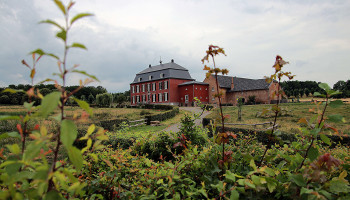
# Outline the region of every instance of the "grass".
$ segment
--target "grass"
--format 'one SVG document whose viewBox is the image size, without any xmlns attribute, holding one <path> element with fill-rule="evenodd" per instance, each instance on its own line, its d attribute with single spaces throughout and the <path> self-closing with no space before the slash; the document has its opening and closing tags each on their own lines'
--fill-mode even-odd
<svg viewBox="0 0 350 200">
<path fill-rule="evenodd" d="M 316 105 L 309 102 L 303 103 L 293 103 L 281 104 L 281 108 L 287 110 L 289 114 L 278 117 L 277 122 L 280 130 L 284 132 L 295 133 L 300 133 L 298 128 L 303 125 L 297 123 L 301 118 L 305 118 L 308 120 L 315 115 L 314 112 L 317 111 Z M 271 105 L 246 105 L 242 107 L 242 121 L 237 121 L 238 115 L 238 109 L 236 106 L 224 107 L 223 110 L 224 115 L 230 116 L 225 120 L 225 123 L 250 124 L 253 124 L 267 122 L 272 122 L 274 118 L 272 117 L 267 117 L 265 118 L 256 116 L 258 112 L 271 107 Z M 346 122 L 344 123 L 328 123 L 329 125 L 338 129 L 340 133 L 346 134 L 350 134 L 350 104 L 345 104 L 338 108 L 334 108 L 328 107 L 325 115 L 340 114 L 345 118 Z M 267 126 L 255 126 L 234 125 L 234 127 L 241 128 L 246 128 L 259 130 L 263 130 L 267 128 Z M 219 116 L 218 109 L 215 109 L 207 118 L 219 119 L 218 116 Z M 319 108 L 321 109 L 325 106 L 321 105 L 320 104 Z M 230 124 L 229 127 L 233 127 Z"/>
</svg>

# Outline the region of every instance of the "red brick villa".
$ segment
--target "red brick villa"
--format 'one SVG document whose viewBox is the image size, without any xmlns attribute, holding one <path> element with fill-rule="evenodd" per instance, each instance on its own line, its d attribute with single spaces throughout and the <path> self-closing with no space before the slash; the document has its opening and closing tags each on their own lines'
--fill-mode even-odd
<svg viewBox="0 0 350 200">
<path fill-rule="evenodd" d="M 190 75 L 187 69 L 175 63 L 173 59 L 171 62 L 154 66 L 149 65 L 148 68 L 136 74 L 134 81 L 130 85 L 131 105 L 142 104 L 164 104 L 188 106 L 194 105 L 194 97 L 196 97 L 204 103 L 208 103 L 208 88 L 209 84 L 195 81 Z"/>
<path fill-rule="evenodd" d="M 199 82 L 194 80 L 189 73 L 187 69 L 175 63 L 172 59 L 171 62 L 154 66 L 149 65 L 148 68 L 136 74 L 134 81 L 130 85 L 131 105 L 144 104 L 165 104 L 185 106 L 195 106 L 194 98 L 196 97 L 203 103 L 217 104 L 217 100 L 212 96 L 217 92 L 214 75 L 205 79 L 204 82 Z M 218 76 L 219 88 L 223 95 L 222 103 L 230 103 L 234 105 L 237 103 L 237 98 L 241 98 L 248 99 L 249 96 L 256 96 L 256 103 L 271 103 L 277 99 L 273 94 L 278 88 L 278 82 L 266 83 L 265 79 L 251 79 L 227 76 Z"/>
</svg>

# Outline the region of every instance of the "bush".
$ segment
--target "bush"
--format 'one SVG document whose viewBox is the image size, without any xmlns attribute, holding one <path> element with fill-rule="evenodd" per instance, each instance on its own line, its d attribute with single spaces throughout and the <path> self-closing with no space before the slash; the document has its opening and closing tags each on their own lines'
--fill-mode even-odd
<svg viewBox="0 0 350 200">
<path fill-rule="evenodd" d="M 172 110 L 168 111 L 165 111 L 167 112 L 151 115 L 145 116 L 147 123 L 147 125 L 150 125 L 150 122 L 153 121 L 162 121 L 175 117 L 178 112 L 179 114 L 179 108 L 177 107 Z"/>
</svg>

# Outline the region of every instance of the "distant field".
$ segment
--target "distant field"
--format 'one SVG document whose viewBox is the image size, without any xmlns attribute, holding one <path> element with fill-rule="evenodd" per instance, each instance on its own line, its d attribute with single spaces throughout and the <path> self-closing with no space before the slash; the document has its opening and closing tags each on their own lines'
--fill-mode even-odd
<svg viewBox="0 0 350 200">
<path fill-rule="evenodd" d="M 284 116 L 280 116 L 277 120 L 277 124 L 281 126 L 278 128 L 282 131 L 292 133 L 298 133 L 299 131 L 300 124 L 297 123 L 300 118 L 304 118 L 309 119 L 314 115 L 309 109 L 316 109 L 316 105 L 309 102 L 305 102 L 303 103 L 291 103 L 281 104 L 282 108 L 287 110 L 288 114 Z M 256 117 L 257 113 L 262 111 L 265 108 L 271 107 L 271 105 L 244 105 L 242 108 L 242 121 L 237 121 L 238 112 L 238 108 L 236 106 L 224 107 L 223 108 L 224 115 L 229 115 L 229 118 L 225 120 L 225 123 L 230 123 L 253 124 L 273 121 L 273 117 L 261 118 L 263 117 Z M 346 122 L 344 123 L 328 123 L 337 129 L 344 134 L 350 134 L 350 104 L 346 104 L 338 108 L 334 108 L 328 107 L 326 115 L 336 114 L 340 114 L 345 118 Z M 255 129 L 260 130 L 266 129 L 269 126 L 255 126 L 257 127 L 250 126 L 234 125 L 234 127 Z M 206 118 L 218 118 L 219 114 L 218 113 L 219 109 L 217 108 Z M 323 108 L 322 104 L 319 108 Z"/>
</svg>

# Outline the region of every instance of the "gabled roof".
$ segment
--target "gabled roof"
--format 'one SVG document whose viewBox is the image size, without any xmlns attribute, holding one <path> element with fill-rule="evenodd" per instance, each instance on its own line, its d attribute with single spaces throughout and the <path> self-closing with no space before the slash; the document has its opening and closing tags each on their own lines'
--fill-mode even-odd
<svg viewBox="0 0 350 200">
<path fill-rule="evenodd" d="M 172 60 L 170 63 L 167 63 L 154 66 L 150 66 L 146 69 L 136 74 L 135 78 L 133 82 L 134 83 L 148 82 L 151 81 L 165 79 L 173 78 L 178 79 L 183 79 L 192 81 L 193 80 L 189 73 L 187 69 L 177 64 Z M 152 79 L 150 81 L 150 77 L 151 75 Z"/>
<path fill-rule="evenodd" d="M 235 77 L 218 75 L 218 79 L 219 85 L 221 88 L 226 88 L 230 90 L 228 92 L 246 91 L 253 90 L 264 90 L 268 89 L 270 84 L 265 81 L 267 80 L 263 79 L 252 79 Z M 234 88 L 231 91 L 231 87 L 232 79 L 233 79 Z"/>
<path fill-rule="evenodd" d="M 185 82 L 181 84 L 177 85 L 180 86 L 182 86 L 195 84 L 200 85 L 210 85 L 208 83 L 195 81 L 188 81 L 190 82 Z"/>
</svg>

